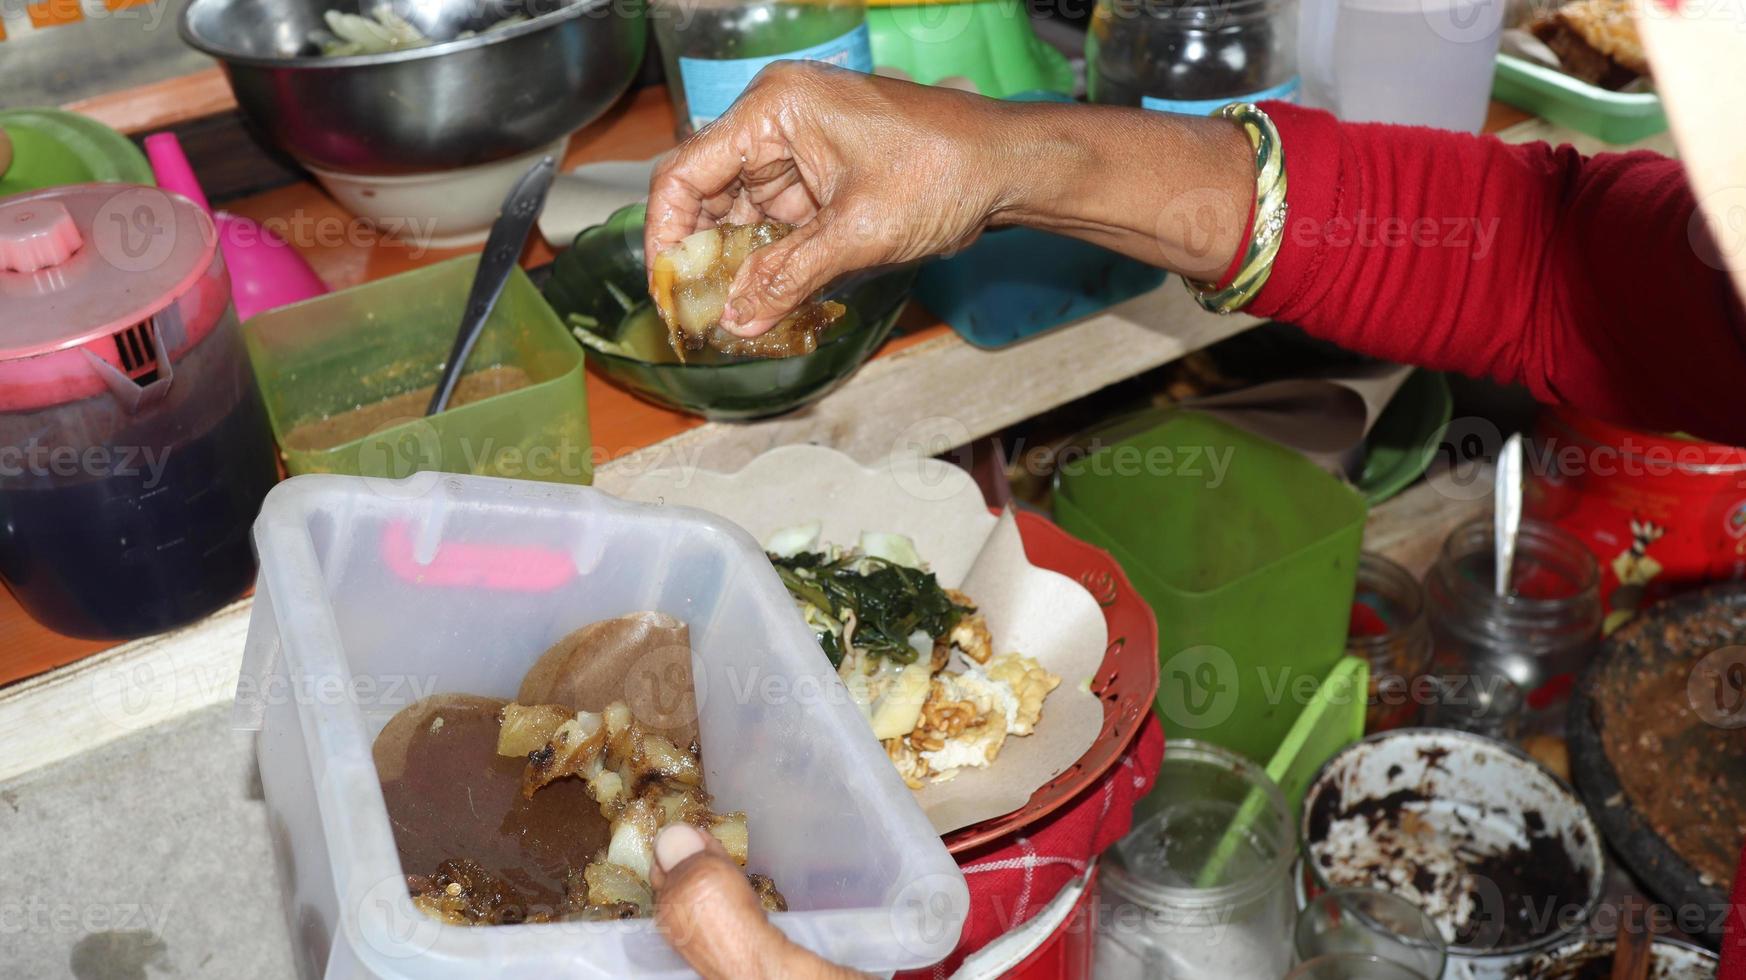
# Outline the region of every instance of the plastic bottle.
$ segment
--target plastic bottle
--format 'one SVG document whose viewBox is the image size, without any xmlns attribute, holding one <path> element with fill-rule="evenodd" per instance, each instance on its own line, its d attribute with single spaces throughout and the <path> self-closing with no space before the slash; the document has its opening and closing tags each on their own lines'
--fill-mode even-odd
<svg viewBox="0 0 1746 980">
<path fill-rule="evenodd" d="M 825 62 L 868 73 L 873 67 L 864 0 L 653 0 L 650 11 L 682 135 L 688 133 L 723 114 L 763 67 L 777 60 L 808 60 Z"/>
</svg>

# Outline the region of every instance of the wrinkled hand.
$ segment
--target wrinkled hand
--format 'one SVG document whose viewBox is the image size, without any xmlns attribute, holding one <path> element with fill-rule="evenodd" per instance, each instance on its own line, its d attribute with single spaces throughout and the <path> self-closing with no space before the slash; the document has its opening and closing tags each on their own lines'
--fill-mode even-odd
<svg viewBox="0 0 1746 980">
<path fill-rule="evenodd" d="M 731 287 L 723 326 L 736 334 L 755 337 L 841 273 L 951 251 L 971 243 L 1003 202 L 999 169 L 1010 165 L 998 138 L 983 125 L 1000 104 L 973 95 L 862 74 L 814 63 L 782 62 L 766 67 L 727 113 L 698 132 L 658 167 L 652 180 L 644 250 L 648 260 L 688 235 L 721 222 L 745 223 L 772 218 L 799 226 L 792 235 L 751 255 Z"/>
<path fill-rule="evenodd" d="M 865 980 L 865 975 L 827 962 L 791 942 L 769 921 L 743 873 L 714 838 L 683 823 L 665 827 L 656 839 L 652 882 L 656 894 L 656 923 L 675 949 L 706 980 Z"/>
</svg>

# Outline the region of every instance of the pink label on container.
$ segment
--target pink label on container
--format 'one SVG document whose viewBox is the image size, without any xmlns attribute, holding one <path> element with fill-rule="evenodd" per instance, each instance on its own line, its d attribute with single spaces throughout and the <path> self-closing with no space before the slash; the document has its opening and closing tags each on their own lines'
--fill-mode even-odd
<svg viewBox="0 0 1746 980">
<path fill-rule="evenodd" d="M 394 521 L 383 532 L 381 554 L 388 567 L 401 579 L 419 585 L 527 592 L 547 592 L 561 587 L 577 576 L 575 565 L 567 553 L 546 548 L 449 542 L 440 545 L 432 561 L 424 565 L 415 558 L 412 523 L 406 521 Z"/>
</svg>

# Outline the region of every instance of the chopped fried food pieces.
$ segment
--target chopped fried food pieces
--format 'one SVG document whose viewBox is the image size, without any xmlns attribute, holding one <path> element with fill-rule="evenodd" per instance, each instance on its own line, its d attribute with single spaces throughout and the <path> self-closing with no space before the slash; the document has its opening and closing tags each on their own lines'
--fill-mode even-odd
<svg viewBox="0 0 1746 980">
<path fill-rule="evenodd" d="M 989 679 L 1005 684 L 1013 693 L 1018 705 L 1009 720 L 1009 734 L 1022 736 L 1031 734 L 1040 716 L 1044 700 L 1061 682 L 1061 678 L 1042 668 L 1036 660 L 1011 652 L 995 659 L 986 669 Z"/>
<path fill-rule="evenodd" d="M 750 837 L 744 812 L 721 814 L 711 810 L 696 742 L 682 749 L 666 737 L 638 726 L 627 705 L 615 701 L 599 714 L 581 711 L 555 728 L 548 743 L 529 753 L 522 791 L 529 797 L 554 781 L 571 776 L 582 778 L 612 826 L 607 848 L 585 871 L 583 911 L 591 917 L 614 916 L 631 906 L 646 913 L 653 898 L 628 883 L 633 880 L 646 889 L 653 863 L 654 840 L 660 829 L 670 823 L 685 822 L 713 835 L 740 866 L 747 864 Z M 503 719 L 544 717 L 533 708 L 511 704 L 502 714 Z M 783 900 L 768 886 L 777 903 Z"/>
<path fill-rule="evenodd" d="M 526 756 L 544 747 L 560 727 L 573 718 L 573 712 L 559 705 L 523 705 L 510 703 L 499 711 L 500 726 L 496 753 L 506 756 Z"/>
<path fill-rule="evenodd" d="M 668 328 L 670 344 L 683 361 L 686 352 L 707 347 L 727 355 L 769 358 L 790 357 L 816 350 L 819 336 L 847 311 L 836 302 L 807 302 L 760 337 L 742 338 L 720 327 L 732 280 L 751 253 L 785 237 L 795 229 L 792 225 L 767 221 L 754 224 L 724 224 L 692 234 L 656 257 L 652 270 L 651 292 L 656 308 Z"/>
<path fill-rule="evenodd" d="M 528 916 L 520 906 L 507 899 L 505 884 L 476 862 L 464 860 L 444 861 L 433 875 L 409 875 L 407 881 L 415 906 L 432 917 L 452 925 L 481 925 L 514 924 L 526 921 L 546 921 L 550 916 Z"/>
</svg>

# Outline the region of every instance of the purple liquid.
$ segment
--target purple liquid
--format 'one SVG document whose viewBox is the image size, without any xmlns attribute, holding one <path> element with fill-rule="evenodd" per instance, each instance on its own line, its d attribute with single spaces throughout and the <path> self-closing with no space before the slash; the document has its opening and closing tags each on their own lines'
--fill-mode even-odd
<svg viewBox="0 0 1746 980">
<path fill-rule="evenodd" d="M 232 327 L 221 326 L 177 367 L 176 392 L 105 444 L 130 449 L 111 455 L 104 472 L 67 477 L 38 471 L 0 476 L 0 576 L 29 615 L 53 631 L 80 638 L 118 640 L 156 633 L 196 621 L 236 598 L 252 583 L 256 567 L 249 532 L 264 496 L 278 477 L 265 411 Z M 50 429 L 36 444 L 84 449 L 75 437 Z M 154 474 L 147 452 L 162 468 Z M 49 411 L 74 412 L 74 406 Z"/>
</svg>

